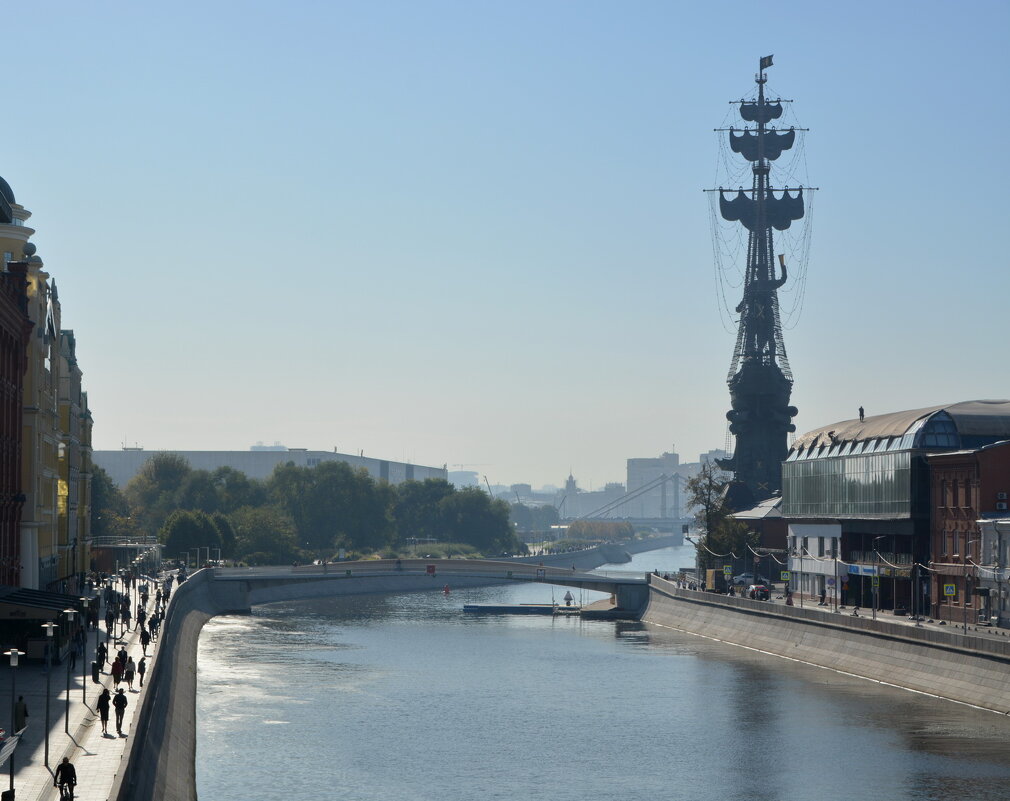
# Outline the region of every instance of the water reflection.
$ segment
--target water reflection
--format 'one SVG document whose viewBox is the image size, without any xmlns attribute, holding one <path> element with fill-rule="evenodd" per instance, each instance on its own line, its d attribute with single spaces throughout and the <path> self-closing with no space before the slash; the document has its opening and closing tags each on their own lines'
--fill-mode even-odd
<svg viewBox="0 0 1010 801">
<path fill-rule="evenodd" d="M 647 796 L 678 799 L 799 798 L 863 795 L 912 801 L 1005 798 L 1001 785 L 1010 779 L 1010 726 L 1005 718 L 744 649 L 640 623 L 463 615 L 463 602 L 549 602 L 551 589 L 540 584 L 476 590 L 330 599 L 257 608 L 252 616 L 213 619 L 200 643 L 198 787 L 201 796 L 223 801 L 245 797 L 243 786 L 276 787 L 280 769 L 287 797 L 365 799 L 515 799 L 546 795 L 555 801 Z"/>
</svg>

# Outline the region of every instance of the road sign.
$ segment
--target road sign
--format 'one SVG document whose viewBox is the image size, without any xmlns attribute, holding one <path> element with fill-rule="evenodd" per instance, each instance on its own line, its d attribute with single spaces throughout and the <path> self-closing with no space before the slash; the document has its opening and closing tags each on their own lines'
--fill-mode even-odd
<svg viewBox="0 0 1010 801">
<path fill-rule="evenodd" d="M 791 571 L 781 571 L 780 576 L 781 580 L 786 582 L 790 581 L 791 577 Z"/>
<path fill-rule="evenodd" d="M 871 579 L 871 586 L 874 587 L 878 587 L 879 585 L 879 577 L 877 576 L 872 576 Z"/>
<path fill-rule="evenodd" d="M 731 576 L 732 574 L 732 565 L 724 565 L 723 567 L 723 571 L 725 576 Z"/>
<path fill-rule="evenodd" d="M 945 596 L 956 596 L 956 584 L 944 584 L 943 591 Z"/>
</svg>

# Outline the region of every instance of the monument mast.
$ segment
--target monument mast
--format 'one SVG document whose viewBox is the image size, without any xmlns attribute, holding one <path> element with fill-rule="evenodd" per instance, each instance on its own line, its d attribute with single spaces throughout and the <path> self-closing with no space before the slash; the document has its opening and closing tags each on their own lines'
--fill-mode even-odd
<svg viewBox="0 0 1010 801">
<path fill-rule="evenodd" d="M 728 377 L 731 405 L 727 418 L 736 441 L 733 457 L 718 464 L 735 475 L 726 500 L 733 509 L 743 510 L 781 490 L 781 463 L 788 451 L 787 434 L 796 430 L 791 420 L 798 412 L 790 403 L 793 378 L 784 346 L 777 291 L 788 280 L 784 256 L 780 255 L 778 271 L 775 264 L 773 230 L 784 231 L 804 216 L 803 187 L 771 187 L 771 163 L 794 145 L 797 128 L 779 129 L 770 124 L 783 114 L 782 99 L 771 101 L 765 98 L 765 70 L 772 65 L 772 55 L 760 59 L 756 100 L 739 100 L 739 114 L 749 126 L 728 129 L 730 149 L 752 163 L 752 187 L 735 191 L 718 188 L 721 218 L 742 224 L 747 230 L 747 255 L 742 298 L 735 310 L 739 316 L 737 338 Z"/>
</svg>

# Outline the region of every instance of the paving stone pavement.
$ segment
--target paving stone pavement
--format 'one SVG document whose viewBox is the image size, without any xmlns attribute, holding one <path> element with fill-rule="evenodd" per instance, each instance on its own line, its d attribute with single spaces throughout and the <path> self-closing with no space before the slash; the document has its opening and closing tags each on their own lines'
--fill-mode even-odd
<svg viewBox="0 0 1010 801">
<path fill-rule="evenodd" d="M 115 695 L 115 687 L 107 661 L 100 685 L 91 682 L 90 665 L 95 658 L 96 632 L 92 629 L 88 634 L 84 661 L 79 658 L 70 678 L 69 722 L 66 726 L 67 670 L 69 659 L 51 668 L 49 693 L 50 703 L 49 767 L 45 762 L 45 714 L 47 687 L 45 666 L 22 659 L 18 668 L 12 669 L 6 659 L 0 657 L 0 726 L 10 723 L 11 673 L 16 670 L 14 693 L 25 698 L 29 713 L 27 729 L 13 756 L 15 798 L 19 801 L 51 801 L 60 797 L 53 785 L 53 772 L 64 756 L 69 757 L 76 769 L 78 780 L 74 798 L 83 801 L 107 801 L 128 746 L 133 720 L 144 694 L 137 678 L 131 691 L 124 682 L 120 683 L 129 700 L 125 711 L 122 736 L 115 735 L 115 710 L 110 710 L 109 735 L 103 735 L 95 704 L 104 686 Z M 122 644 L 138 664 L 142 654 L 138 627 L 117 640 L 107 640 L 111 658 Z M 0 791 L 10 788 L 10 761 L 0 768 Z M 147 668 L 149 676 L 158 651 L 157 642 L 153 640 L 147 649 Z M 98 634 L 101 641 L 106 641 L 104 622 Z M 148 612 L 154 608 L 153 597 L 148 603 Z M 98 619 L 104 621 L 104 604 Z M 82 701 L 82 683 L 86 693 Z M 134 592 L 133 610 L 137 603 Z"/>
</svg>

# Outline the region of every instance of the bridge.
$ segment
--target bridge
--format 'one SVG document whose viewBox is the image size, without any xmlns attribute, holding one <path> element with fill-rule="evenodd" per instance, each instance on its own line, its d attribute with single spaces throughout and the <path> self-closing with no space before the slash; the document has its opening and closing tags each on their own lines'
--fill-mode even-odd
<svg viewBox="0 0 1010 801">
<path fill-rule="evenodd" d="M 213 584 L 231 612 L 248 612 L 253 605 L 299 599 L 359 594 L 424 591 L 434 589 L 488 586 L 522 582 L 539 582 L 591 590 L 611 594 L 619 608 L 630 610 L 642 609 L 648 598 L 648 586 L 645 574 L 625 572 L 598 572 L 546 565 L 526 561 L 471 559 L 405 559 L 357 561 L 286 567 L 238 568 L 213 568 Z"/>
</svg>

